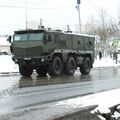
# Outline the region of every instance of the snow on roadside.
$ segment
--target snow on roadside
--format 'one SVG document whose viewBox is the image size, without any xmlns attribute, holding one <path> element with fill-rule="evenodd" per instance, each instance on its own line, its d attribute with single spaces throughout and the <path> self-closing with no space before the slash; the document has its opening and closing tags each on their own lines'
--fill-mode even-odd
<svg viewBox="0 0 120 120">
<path fill-rule="evenodd" d="M 117 112 L 116 111 L 112 117 L 116 118 L 116 119 L 120 118 L 120 113 Z"/>
<path fill-rule="evenodd" d="M 0 73 L 14 72 L 18 72 L 18 65 L 15 64 L 12 60 L 11 56 L 9 55 L 0 55 Z"/>
<path fill-rule="evenodd" d="M 63 105 L 70 106 L 72 108 L 78 108 L 82 106 L 84 107 L 85 106 L 98 105 L 98 108 L 100 108 L 99 110 L 101 110 L 102 112 L 102 109 L 104 114 L 105 111 L 104 110 L 106 110 L 101 108 L 107 108 L 106 109 L 118 104 L 120 104 L 120 89 L 114 89 L 116 90 L 111 90 L 104 92 L 99 93 L 85 96 L 84 97 L 80 97 L 76 98 L 63 101 L 62 102 L 58 102 L 56 105 Z M 108 112 L 107 110 L 106 112 Z"/>
<path fill-rule="evenodd" d="M 63 114 L 66 113 L 70 113 L 68 112 L 74 111 L 74 112 L 79 110 L 81 108 L 88 106 L 94 105 L 98 105 L 98 107 L 94 110 L 97 110 L 101 112 L 102 113 L 108 113 L 111 111 L 108 109 L 118 104 L 120 104 L 120 89 L 114 89 L 116 90 L 112 90 L 108 91 L 95 94 L 85 96 L 81 97 L 79 97 L 71 99 L 66 100 L 59 102 L 58 102 L 53 106 L 55 106 L 59 107 L 57 106 L 61 107 L 57 109 L 60 109 L 62 106 L 63 110 Z M 114 117 L 118 117 L 120 114 L 117 114 L 115 111 Z M 57 110 L 56 111 L 57 113 Z"/>
<path fill-rule="evenodd" d="M 116 65 L 115 60 L 112 59 L 114 58 L 106 57 L 105 58 L 101 58 L 99 61 L 99 59 L 95 60 L 94 65 L 93 63 L 93 67 L 104 67 L 117 66 L 115 67 L 119 66 L 120 66 L 120 65 L 119 61 Z"/>
</svg>

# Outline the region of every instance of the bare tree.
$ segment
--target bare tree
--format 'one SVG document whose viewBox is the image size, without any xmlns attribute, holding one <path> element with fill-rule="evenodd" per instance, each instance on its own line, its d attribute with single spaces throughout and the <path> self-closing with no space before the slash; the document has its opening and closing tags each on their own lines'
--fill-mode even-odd
<svg viewBox="0 0 120 120">
<path fill-rule="evenodd" d="M 89 34 L 99 35 L 101 39 L 100 44 L 99 42 L 99 47 L 103 54 L 106 53 L 107 50 L 107 54 L 110 50 L 110 47 L 108 42 L 107 41 L 110 37 L 119 36 L 119 29 L 118 25 L 117 20 L 116 20 L 112 17 L 107 14 L 107 11 L 102 8 L 101 9 L 98 15 L 98 20 L 94 17 L 92 16 L 90 20 L 89 19 L 89 23 L 86 24 L 86 33 Z"/>
</svg>

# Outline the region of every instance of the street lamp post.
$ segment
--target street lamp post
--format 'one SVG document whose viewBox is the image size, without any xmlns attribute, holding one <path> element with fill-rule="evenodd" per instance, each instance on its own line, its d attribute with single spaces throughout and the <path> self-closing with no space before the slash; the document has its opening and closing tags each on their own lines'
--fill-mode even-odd
<svg viewBox="0 0 120 120">
<path fill-rule="evenodd" d="M 80 0 L 77 0 L 77 6 L 76 7 L 78 12 L 79 22 L 79 32 L 81 32 L 81 22 L 80 9 Z"/>
</svg>

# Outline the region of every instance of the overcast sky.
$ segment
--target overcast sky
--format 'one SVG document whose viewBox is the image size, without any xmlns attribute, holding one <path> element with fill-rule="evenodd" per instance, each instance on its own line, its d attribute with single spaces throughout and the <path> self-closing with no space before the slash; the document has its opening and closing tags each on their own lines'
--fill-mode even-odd
<svg viewBox="0 0 120 120">
<path fill-rule="evenodd" d="M 48 27 L 56 28 L 60 28 L 62 29 L 68 24 L 69 24 L 71 29 L 74 29 L 75 27 L 78 23 L 78 15 L 77 11 L 75 7 L 77 3 L 77 0 L 0 0 L 0 34 L 8 34 L 13 33 L 14 30 L 23 29 L 25 29 L 26 24 L 26 5 L 27 7 L 27 18 L 28 22 L 31 21 L 39 22 L 40 18 L 43 20 L 43 24 Z M 81 6 L 80 4 L 81 12 L 81 20 L 82 24 L 89 22 L 90 18 L 90 16 L 97 16 L 102 6 L 105 10 L 107 10 L 108 15 L 115 17 L 117 17 L 118 13 L 119 0 L 81 0 Z M 27 6 L 26 4 L 27 1 Z"/>
</svg>

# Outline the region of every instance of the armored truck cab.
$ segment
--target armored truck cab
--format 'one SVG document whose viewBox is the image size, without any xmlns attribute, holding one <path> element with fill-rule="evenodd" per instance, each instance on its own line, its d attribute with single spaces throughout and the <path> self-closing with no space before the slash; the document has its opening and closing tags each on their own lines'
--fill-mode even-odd
<svg viewBox="0 0 120 120">
<path fill-rule="evenodd" d="M 25 76 L 29 76 L 32 74 L 33 70 L 37 70 L 36 71 L 39 76 L 45 76 L 47 72 L 48 74 L 52 76 L 58 76 L 62 74 L 71 75 L 73 75 L 78 66 L 79 68 L 80 66 L 80 72 L 83 74 L 89 74 L 90 71 L 92 67 L 94 60 L 94 45 L 95 37 L 87 35 L 68 33 L 66 33 L 55 31 L 35 30 L 25 30 L 21 31 L 16 31 L 14 32 L 13 41 L 11 45 L 11 51 L 13 55 L 13 58 L 12 56 L 13 61 L 19 65 L 19 71 L 21 75 Z"/>
</svg>

